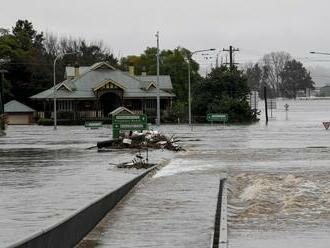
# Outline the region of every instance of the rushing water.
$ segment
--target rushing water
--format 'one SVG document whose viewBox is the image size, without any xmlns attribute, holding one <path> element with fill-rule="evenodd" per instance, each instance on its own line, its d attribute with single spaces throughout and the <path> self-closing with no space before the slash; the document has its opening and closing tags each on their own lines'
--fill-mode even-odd
<svg viewBox="0 0 330 248">
<path fill-rule="evenodd" d="M 202 217 L 214 214 L 215 190 L 216 184 L 214 179 L 221 175 L 227 175 L 229 184 L 229 204 L 228 208 L 229 234 L 229 247 L 255 248 L 260 247 L 278 247 L 325 248 L 330 246 L 330 132 L 325 130 L 321 122 L 330 120 L 330 101 L 288 101 L 289 111 L 287 115 L 284 110 L 285 101 L 279 102 L 273 117 L 266 126 L 263 117 L 259 123 L 252 125 L 234 125 L 230 126 L 214 125 L 195 126 L 192 131 L 186 126 L 162 126 L 162 131 L 169 134 L 174 134 L 181 139 L 188 151 L 175 154 L 155 152 L 152 159 L 157 160 L 163 157 L 171 158 L 169 164 L 143 183 L 111 216 L 115 217 L 104 231 L 104 235 L 111 234 L 116 236 L 116 240 L 126 240 L 120 247 L 154 247 L 155 239 L 161 247 L 180 247 L 180 242 L 174 242 L 181 239 L 190 244 L 188 235 L 182 227 L 196 228 L 200 235 L 194 235 L 196 244 L 205 244 L 208 238 L 207 231 L 211 232 L 211 220 L 205 221 Z M 126 152 L 106 154 L 84 149 L 99 140 L 106 139 L 109 131 L 104 129 L 88 131 L 81 127 L 61 128 L 57 134 L 48 127 L 17 127 L 8 129 L 8 135 L 0 140 L 0 185 L 0 244 L 5 240 L 16 240 L 12 234 L 17 227 L 24 235 L 52 223 L 108 190 L 134 174 L 113 169 L 108 163 L 122 161 L 132 155 Z M 137 219 L 141 220 L 147 215 L 149 223 L 157 223 L 159 235 L 154 234 L 150 237 L 151 226 L 145 226 L 148 222 L 133 222 Z M 204 210 L 197 214 L 196 209 L 187 198 L 188 194 Z M 136 243 L 136 237 L 146 237 L 145 243 Z M 182 210 L 182 218 L 171 221 Z M 106 240 L 110 237 L 102 236 L 101 240 Z"/>
<path fill-rule="evenodd" d="M 204 192 L 205 188 L 209 188 L 213 176 L 227 174 L 229 186 L 228 220 L 229 224 L 229 247 L 251 248 L 262 247 L 275 247 L 326 248 L 330 245 L 330 132 L 324 129 L 322 121 L 330 120 L 330 101 L 280 101 L 267 126 L 262 118 L 258 124 L 243 126 L 224 126 L 219 125 L 195 126 L 192 133 L 186 126 L 162 127 L 164 132 L 174 133 L 182 139 L 188 151 L 176 155 L 169 164 L 157 173 L 149 182 L 138 188 L 135 194 L 145 199 L 142 203 L 134 197 L 127 200 L 126 204 L 109 216 L 114 216 L 99 242 L 100 247 L 106 247 L 108 243 L 116 247 L 153 247 L 157 244 L 162 247 L 197 247 L 207 240 L 207 235 L 199 237 L 201 242 L 187 243 L 187 236 L 178 237 L 176 233 L 181 231 L 180 227 L 186 223 L 174 215 L 161 214 L 166 205 L 152 213 L 148 211 L 150 204 L 160 198 L 166 198 L 169 193 L 165 190 L 177 184 L 177 177 L 199 173 L 198 185 L 209 203 L 217 197 L 213 191 Z M 202 233 L 207 230 L 211 232 L 212 223 L 194 219 L 195 209 L 187 206 L 187 210 L 181 215 L 193 222 L 187 228 L 202 225 L 209 228 L 194 229 Z M 146 216 L 148 228 L 138 228 L 144 225 L 130 221 L 135 216 Z M 163 192 L 159 192 L 155 186 L 161 176 Z M 169 207 L 175 205 L 175 199 L 180 207 L 180 196 L 167 203 Z M 205 204 L 208 211 L 214 213 L 214 206 Z M 289 103 L 290 107 L 288 114 L 284 110 L 284 103 Z M 197 201 L 199 194 L 192 192 L 191 197 Z M 189 191 L 193 188 L 188 183 L 185 190 Z M 125 240 L 125 244 L 120 244 L 119 240 Z M 208 216 L 201 210 L 200 215 Z M 189 236 L 198 237 L 191 232 Z M 149 198 L 144 198 L 146 191 Z M 209 180 L 204 178 L 209 174 Z M 155 232 L 149 232 L 149 227 Z M 218 186 L 213 181 L 214 187 Z M 116 237 L 111 242 L 111 237 Z"/>
</svg>

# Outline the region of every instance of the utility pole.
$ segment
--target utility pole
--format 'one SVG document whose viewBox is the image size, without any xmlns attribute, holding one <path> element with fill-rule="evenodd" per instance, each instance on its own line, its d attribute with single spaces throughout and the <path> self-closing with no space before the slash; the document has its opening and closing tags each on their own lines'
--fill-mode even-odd
<svg viewBox="0 0 330 248">
<path fill-rule="evenodd" d="M 267 98 L 267 89 L 265 85 L 264 87 L 264 96 L 265 106 L 265 110 L 266 124 L 268 124 L 268 113 Z"/>
<path fill-rule="evenodd" d="M 234 48 L 230 45 L 229 49 L 223 49 L 223 51 L 228 52 L 229 52 L 230 62 L 229 61 L 230 67 L 230 69 L 233 69 L 234 65 L 239 63 L 234 63 L 233 56 L 234 52 L 236 52 L 240 50 L 235 48 Z M 226 64 L 228 64 L 227 62 Z"/>
<path fill-rule="evenodd" d="M 157 40 L 157 118 L 156 122 L 157 126 L 160 126 L 160 91 L 159 74 L 159 32 L 158 30 L 156 34 Z"/>
</svg>

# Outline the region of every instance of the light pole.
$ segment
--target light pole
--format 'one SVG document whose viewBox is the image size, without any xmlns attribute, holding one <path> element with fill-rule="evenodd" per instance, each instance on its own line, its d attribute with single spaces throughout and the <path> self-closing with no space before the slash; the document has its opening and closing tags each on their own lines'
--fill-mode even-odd
<svg viewBox="0 0 330 248">
<path fill-rule="evenodd" d="M 330 55 L 330 53 L 322 52 L 318 52 L 312 51 L 309 53 L 313 54 L 326 55 Z"/>
<path fill-rule="evenodd" d="M 188 57 L 188 111 L 189 125 L 190 127 L 192 123 L 191 118 L 192 117 L 191 114 L 191 75 L 190 60 L 191 60 L 193 55 L 200 52 L 211 51 L 215 51 L 216 49 L 214 48 L 210 48 L 212 49 L 206 49 L 193 51 Z"/>
<path fill-rule="evenodd" d="M 159 32 L 158 30 L 155 36 L 157 37 L 157 118 L 156 123 L 159 128 L 160 124 L 160 92 L 159 75 Z"/>
<path fill-rule="evenodd" d="M 66 53 L 57 55 L 54 60 L 53 67 L 53 85 L 54 83 L 53 90 L 53 97 L 54 105 L 54 130 L 58 129 L 57 128 L 57 114 L 56 97 L 57 97 L 56 94 L 56 63 L 58 59 L 66 55 L 73 54 L 77 54 L 77 52 L 69 52 L 71 53 Z"/>
</svg>

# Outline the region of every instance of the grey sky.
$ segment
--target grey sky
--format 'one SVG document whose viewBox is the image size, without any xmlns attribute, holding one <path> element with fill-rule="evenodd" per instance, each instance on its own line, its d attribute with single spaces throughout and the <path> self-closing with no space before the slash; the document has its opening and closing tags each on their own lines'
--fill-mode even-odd
<svg viewBox="0 0 330 248">
<path fill-rule="evenodd" d="M 74 37 L 82 37 L 92 40 L 103 40 L 113 51 L 117 55 L 137 54 L 143 51 L 146 47 L 155 45 L 155 31 L 160 30 L 161 48 L 171 48 L 182 46 L 192 50 L 208 48 L 213 48 L 221 49 L 231 44 L 241 50 L 236 56 L 237 61 L 241 62 L 256 61 L 265 53 L 273 51 L 286 51 L 302 61 L 307 66 L 323 66 L 330 67 L 330 57 L 312 56 L 308 52 L 313 50 L 330 52 L 330 35 L 328 31 L 330 3 L 328 0 L 205 0 L 97 0 L 92 1 L 80 0 L 12 0 L 8 1 L 2 0 L 1 26 L 7 28 L 13 26 L 17 19 L 29 19 L 37 29 L 63 35 L 70 35 Z M 212 60 L 206 61 L 200 56 L 199 61 L 205 66 Z M 310 58 L 318 60 L 313 62 Z"/>
</svg>

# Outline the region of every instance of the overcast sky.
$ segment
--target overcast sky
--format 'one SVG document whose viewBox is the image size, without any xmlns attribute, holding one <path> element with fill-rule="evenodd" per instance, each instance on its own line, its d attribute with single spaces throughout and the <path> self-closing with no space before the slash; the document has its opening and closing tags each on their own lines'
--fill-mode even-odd
<svg viewBox="0 0 330 248">
<path fill-rule="evenodd" d="M 139 54 L 148 46 L 154 46 L 156 41 L 154 35 L 158 29 L 160 33 L 161 49 L 171 49 L 181 45 L 191 50 L 210 48 L 216 48 L 220 50 L 231 45 L 240 49 L 236 56 L 237 61 L 243 63 L 251 61 L 256 62 L 263 54 L 273 51 L 286 51 L 303 62 L 307 66 L 317 66 L 330 67 L 330 57 L 310 55 L 309 51 L 317 51 L 330 52 L 330 35 L 329 31 L 330 15 L 330 0 L 324 0 L 164 0 L 68 0 L 1 0 L 0 27 L 9 28 L 13 26 L 18 19 L 27 19 L 32 22 L 37 30 L 76 37 L 81 37 L 91 40 L 101 40 L 112 49 L 116 56 L 120 55 Z M 201 55 L 196 58 L 203 66 L 214 63 L 214 59 L 207 60 Z"/>
</svg>

